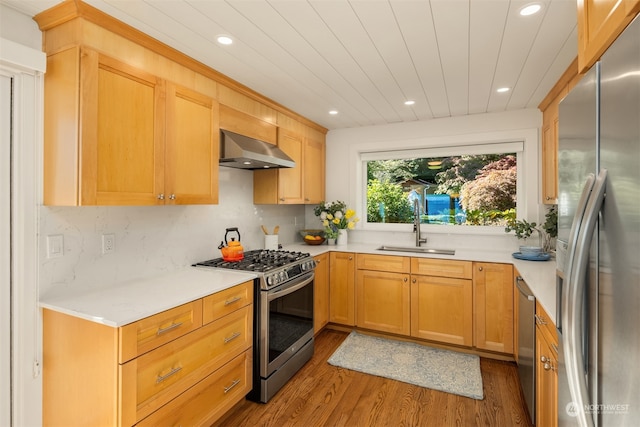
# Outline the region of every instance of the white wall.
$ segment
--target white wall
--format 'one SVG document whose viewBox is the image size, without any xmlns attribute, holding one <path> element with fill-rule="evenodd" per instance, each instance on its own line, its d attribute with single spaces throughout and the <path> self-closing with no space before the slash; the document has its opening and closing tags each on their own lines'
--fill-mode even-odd
<svg viewBox="0 0 640 427">
<path fill-rule="evenodd" d="M 539 162 L 540 154 L 539 133 L 542 117 L 537 109 L 515 111 L 438 119 L 428 121 L 334 130 L 327 134 L 327 193 L 326 200 L 342 200 L 357 211 L 359 217 L 363 218 L 365 194 L 359 178 L 361 171 L 359 160 L 359 152 L 421 148 L 484 142 L 524 141 L 523 161 L 519 161 L 519 193 L 523 198 L 518 212 L 531 221 L 544 217 L 544 208 L 539 203 Z M 424 225 L 421 231 L 426 232 L 430 245 L 485 247 L 489 241 L 495 248 L 508 249 L 517 247 L 517 240 L 511 235 L 504 233 L 502 228 L 490 230 L 471 230 L 467 228 L 431 225 Z M 389 243 L 393 242 L 409 244 L 413 241 L 412 225 L 407 225 L 400 231 L 380 231 L 382 227 L 370 227 L 364 230 L 361 222 L 358 228 L 350 234 L 350 241 L 373 243 Z M 307 223 L 318 225 L 311 208 L 306 209 Z"/>
<path fill-rule="evenodd" d="M 40 275 L 41 294 L 56 286 L 76 286 L 87 287 L 111 285 L 131 278 L 159 274 L 187 266 L 193 263 L 221 256 L 218 246 L 224 238 L 226 227 L 238 227 L 242 237 L 241 241 L 245 250 L 264 248 L 264 240 L 260 225 L 265 224 L 270 231 L 276 225 L 280 225 L 280 243 L 287 244 L 301 239 L 296 230 L 302 229 L 304 221 L 304 206 L 274 206 L 253 204 L 253 172 L 220 166 L 220 192 L 218 205 L 124 207 L 40 207 L 41 252 Z M 64 235 L 64 257 L 46 259 L 46 235 Z M 103 255 L 101 251 L 101 236 L 106 233 L 114 233 L 116 238 L 115 252 Z"/>
</svg>

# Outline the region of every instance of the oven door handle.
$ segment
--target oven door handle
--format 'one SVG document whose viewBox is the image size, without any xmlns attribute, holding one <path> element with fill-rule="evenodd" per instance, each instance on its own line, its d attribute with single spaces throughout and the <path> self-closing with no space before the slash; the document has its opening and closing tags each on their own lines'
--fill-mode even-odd
<svg viewBox="0 0 640 427">
<path fill-rule="evenodd" d="M 314 280 L 315 273 L 313 271 L 308 275 L 300 277 L 289 283 L 278 287 L 271 290 L 267 291 L 267 299 L 269 302 L 275 299 L 292 293 L 304 287 L 310 283 Z"/>
</svg>

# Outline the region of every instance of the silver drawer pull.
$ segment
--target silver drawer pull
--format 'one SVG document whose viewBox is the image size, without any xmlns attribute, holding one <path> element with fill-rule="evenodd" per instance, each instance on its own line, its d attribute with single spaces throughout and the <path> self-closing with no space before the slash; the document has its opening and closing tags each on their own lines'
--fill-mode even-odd
<svg viewBox="0 0 640 427">
<path fill-rule="evenodd" d="M 230 342 L 235 339 L 241 336 L 241 333 L 239 332 L 235 332 L 230 336 L 226 338 L 224 338 L 224 342 L 225 344 Z"/>
<path fill-rule="evenodd" d="M 158 376 L 156 380 L 156 383 L 160 383 L 178 372 L 183 368 L 181 367 L 176 367 L 166 374 L 161 376 Z"/>
<path fill-rule="evenodd" d="M 226 300 L 224 304 L 226 306 L 234 303 L 242 299 L 241 297 L 236 297 L 229 300 Z"/>
<path fill-rule="evenodd" d="M 168 332 L 179 327 L 184 323 L 180 322 L 178 323 L 174 323 L 169 326 L 165 328 L 159 328 L 157 331 L 156 335 L 158 336 Z"/>
<path fill-rule="evenodd" d="M 230 386 L 226 387 L 224 387 L 224 394 L 226 394 L 230 391 L 236 386 L 240 383 L 240 379 L 235 379 Z"/>
</svg>

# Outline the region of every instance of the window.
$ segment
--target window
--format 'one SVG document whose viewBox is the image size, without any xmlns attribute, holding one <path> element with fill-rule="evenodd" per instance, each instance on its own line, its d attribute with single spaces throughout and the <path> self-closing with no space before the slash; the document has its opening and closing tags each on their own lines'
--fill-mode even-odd
<svg viewBox="0 0 640 427">
<path fill-rule="evenodd" d="M 460 147 L 361 153 L 366 191 L 366 223 L 406 224 L 414 222 L 414 211 L 418 208 L 421 223 L 443 225 L 504 226 L 508 218 L 515 218 L 517 202 L 518 153 L 522 152 L 522 143 L 499 143 L 464 146 Z"/>
</svg>

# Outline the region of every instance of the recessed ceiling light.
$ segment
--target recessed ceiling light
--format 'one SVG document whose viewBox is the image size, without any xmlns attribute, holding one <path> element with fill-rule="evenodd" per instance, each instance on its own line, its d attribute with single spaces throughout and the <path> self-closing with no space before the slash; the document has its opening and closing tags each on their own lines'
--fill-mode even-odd
<svg viewBox="0 0 640 427">
<path fill-rule="evenodd" d="M 218 36 L 217 37 L 217 42 L 224 45 L 229 45 L 233 43 L 233 39 L 230 36 L 226 35 L 220 35 Z"/>
<path fill-rule="evenodd" d="M 413 100 L 408 100 L 404 102 L 404 105 L 410 106 L 415 104 L 415 101 Z"/>
<path fill-rule="evenodd" d="M 499 93 L 502 93 L 507 92 L 511 89 L 508 87 L 502 87 L 495 90 Z"/>
<path fill-rule="evenodd" d="M 540 11 L 542 6 L 538 3 L 533 3 L 531 4 L 525 5 L 525 6 L 521 8 L 519 12 L 521 16 L 527 16 L 532 15 Z"/>
<path fill-rule="evenodd" d="M 338 113 L 338 111 L 336 110 L 330 110 L 329 113 L 331 115 L 337 115 Z"/>
</svg>

